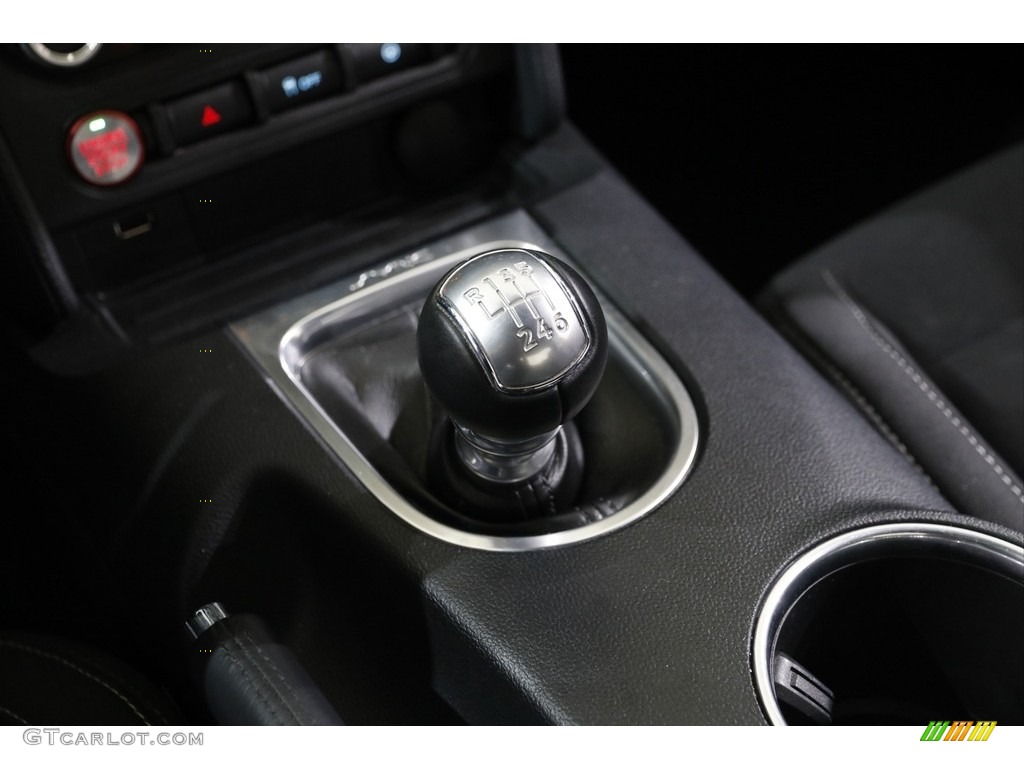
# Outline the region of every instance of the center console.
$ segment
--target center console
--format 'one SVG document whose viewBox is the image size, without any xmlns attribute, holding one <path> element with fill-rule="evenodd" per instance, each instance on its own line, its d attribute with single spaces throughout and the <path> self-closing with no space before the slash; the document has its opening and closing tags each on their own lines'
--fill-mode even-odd
<svg viewBox="0 0 1024 768">
<path fill-rule="evenodd" d="M 260 615 L 291 648 L 346 723 L 762 724 L 768 722 L 915 722 L 952 716 L 1014 721 L 1020 705 L 970 683 L 1019 677 L 1020 622 L 1000 622 L 1020 605 L 1024 557 L 1021 534 L 956 512 L 917 469 L 720 277 L 563 119 L 556 57 L 550 48 L 415 46 L 407 67 L 393 72 L 381 45 L 364 63 L 349 46 L 244 47 L 207 61 L 201 51 L 156 47 L 94 56 L 78 72 L 98 98 L 13 49 L 2 77 L 53 89 L 54 98 L 33 107 L 41 141 L 4 111 L 5 198 L 26 216 L 16 260 L 38 289 L 16 315 L 29 353 L 43 364 L 70 374 L 78 430 L 102 435 L 79 495 L 89 530 L 140 605 L 155 664 L 174 679 L 181 621 L 209 602 Z M 488 253 L 532 253 L 498 269 L 552 269 L 540 335 L 603 314 L 608 360 L 588 402 L 568 394 L 565 419 L 482 422 L 424 359 L 435 351 L 447 366 L 500 365 L 503 353 L 469 320 L 454 330 L 470 346 L 452 358 L 453 339 L 416 338 L 423 323 L 459 322 L 437 298 L 462 265 Z M 585 461 L 572 501 L 555 500 L 550 514 L 500 512 L 439 480 L 435 458 L 462 428 L 498 440 L 532 440 L 539 422 L 545 435 L 570 426 Z M 121 183 L 98 187 L 70 163 L 63 133 L 107 107 L 137 125 L 147 159 Z M 894 596 L 882 616 L 871 613 L 877 591 L 925 590 L 934 580 L 965 601 L 976 587 L 989 597 L 970 608 L 985 638 L 997 623 L 1008 631 L 977 673 L 951 657 L 950 624 L 931 609 L 910 611 Z M 575 372 L 591 347 L 578 339 L 565 358 L 489 374 L 502 397 L 535 396 Z M 884 645 L 897 630 L 926 644 L 937 661 L 895 680 L 883 674 L 886 659 L 911 659 L 916 641 Z M 877 644 L 870 659 L 840 626 L 841 605 L 869 618 L 855 636 Z M 217 134 L 184 128 L 177 114 L 205 115 Z M 488 271 L 448 294 L 490 301 L 478 288 Z M 602 336 L 594 319 L 585 338 Z"/>
<path fill-rule="evenodd" d="M 653 510 L 682 484 L 697 455 L 699 427 L 694 403 L 673 369 L 614 306 L 604 301 L 609 363 L 594 375 L 594 397 L 571 425 L 574 456 L 571 472 L 582 476 L 540 504 L 535 497 L 544 493 L 510 477 L 499 477 L 493 485 L 450 466 L 461 462 L 453 447 L 443 444 L 458 437 L 438 414 L 437 398 L 425 386 L 423 368 L 435 364 L 435 388 L 455 379 L 457 365 L 430 338 L 417 348 L 417 326 L 422 340 L 424 323 L 420 317 L 430 288 L 454 266 L 480 254 L 508 248 L 520 258 L 538 248 L 563 256 L 557 246 L 527 214 L 519 210 L 451 236 L 384 265 L 377 280 L 356 279 L 328 286 L 235 324 L 231 329 L 244 348 L 337 455 L 392 512 L 427 535 L 461 546 L 493 551 L 529 550 L 578 542 L 616 530 Z M 521 395 L 508 395 L 508 402 L 487 403 L 481 412 L 492 421 L 509 417 L 515 425 L 528 422 Z M 446 411 L 468 412 L 462 402 L 473 396 L 469 381 L 454 382 Z M 515 336 L 517 349 L 532 345 L 524 336 Z M 547 352 L 536 341 L 529 351 L 536 349 L 546 364 Z M 510 487 L 511 501 L 500 489 Z M 546 470 L 540 484 L 549 484 Z M 551 335 L 559 332 L 553 319 Z"/>
</svg>

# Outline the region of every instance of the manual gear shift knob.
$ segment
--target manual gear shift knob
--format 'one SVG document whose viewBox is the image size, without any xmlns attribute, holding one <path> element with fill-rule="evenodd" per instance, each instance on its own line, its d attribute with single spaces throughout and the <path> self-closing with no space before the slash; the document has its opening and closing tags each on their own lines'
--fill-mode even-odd
<svg viewBox="0 0 1024 768">
<path fill-rule="evenodd" d="M 606 325 L 598 300 L 583 279 L 568 265 L 541 251 L 504 247 L 478 255 L 452 269 L 431 292 L 422 311 L 417 334 L 420 370 L 431 392 L 452 417 L 461 434 L 460 453 L 476 472 L 500 481 L 522 480 L 539 459 L 537 452 L 552 441 L 562 424 L 575 416 L 589 400 L 601 380 L 607 358 L 608 345 Z M 511 470 L 480 469 L 464 450 L 466 441 L 487 457 L 534 455 L 534 461 Z"/>
</svg>

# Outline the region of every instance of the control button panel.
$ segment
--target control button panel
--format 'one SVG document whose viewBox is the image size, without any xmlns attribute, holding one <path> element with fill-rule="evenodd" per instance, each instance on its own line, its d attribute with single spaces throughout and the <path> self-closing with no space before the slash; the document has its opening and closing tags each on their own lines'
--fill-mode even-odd
<svg viewBox="0 0 1024 768">
<path fill-rule="evenodd" d="M 230 82 L 169 102 L 166 106 L 166 114 L 175 140 L 180 147 L 227 132 L 253 122 L 254 111 L 245 88 L 239 82 Z"/>
<path fill-rule="evenodd" d="M 144 160 L 144 147 L 138 126 L 132 118 L 122 112 L 107 110 L 89 114 L 77 120 L 69 131 L 68 151 L 72 167 L 85 181 L 102 186 L 111 186 L 125 181 L 138 171 Z"/>
<path fill-rule="evenodd" d="M 260 73 L 260 83 L 265 102 L 270 112 L 276 113 L 320 99 L 341 91 L 343 83 L 340 69 L 335 60 L 323 50 L 315 53 L 268 68 Z"/>
</svg>

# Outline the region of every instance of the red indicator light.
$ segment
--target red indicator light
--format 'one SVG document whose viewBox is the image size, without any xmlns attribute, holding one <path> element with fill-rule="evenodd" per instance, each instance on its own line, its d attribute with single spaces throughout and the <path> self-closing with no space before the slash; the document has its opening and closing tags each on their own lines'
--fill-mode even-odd
<svg viewBox="0 0 1024 768">
<path fill-rule="evenodd" d="M 77 145 L 77 149 L 97 178 L 105 177 L 125 167 L 131 160 L 128 150 L 128 136 L 123 127 L 119 127 L 114 130 L 82 141 Z"/>
<path fill-rule="evenodd" d="M 144 158 L 144 149 L 138 125 L 127 114 L 113 110 L 102 110 L 85 115 L 73 124 L 69 132 L 67 149 L 72 168 L 86 181 L 101 186 L 110 186 L 124 182 L 140 169 Z"/>
<path fill-rule="evenodd" d="M 222 116 L 211 105 L 205 105 L 201 117 L 201 124 L 204 128 L 214 125 L 222 121 Z"/>
</svg>

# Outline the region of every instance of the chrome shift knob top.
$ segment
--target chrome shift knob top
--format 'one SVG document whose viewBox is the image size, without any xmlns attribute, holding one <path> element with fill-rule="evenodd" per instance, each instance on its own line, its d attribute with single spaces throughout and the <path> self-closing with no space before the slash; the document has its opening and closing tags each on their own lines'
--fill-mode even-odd
<svg viewBox="0 0 1024 768">
<path fill-rule="evenodd" d="M 601 379 L 607 358 L 607 333 L 601 306 L 585 281 L 566 264 L 543 252 L 509 247 L 482 253 L 455 267 L 437 284 L 425 303 L 418 328 L 419 364 L 426 383 L 459 427 L 497 441 L 522 441 L 551 433 L 574 416 L 587 403 Z"/>
<path fill-rule="evenodd" d="M 584 358 L 593 344 L 592 333 L 573 290 L 551 265 L 537 254 L 527 251 L 504 250 L 485 253 L 466 262 L 443 279 L 436 294 L 440 306 L 460 327 L 477 360 L 496 389 L 508 393 L 537 391 L 556 383 Z"/>
</svg>

